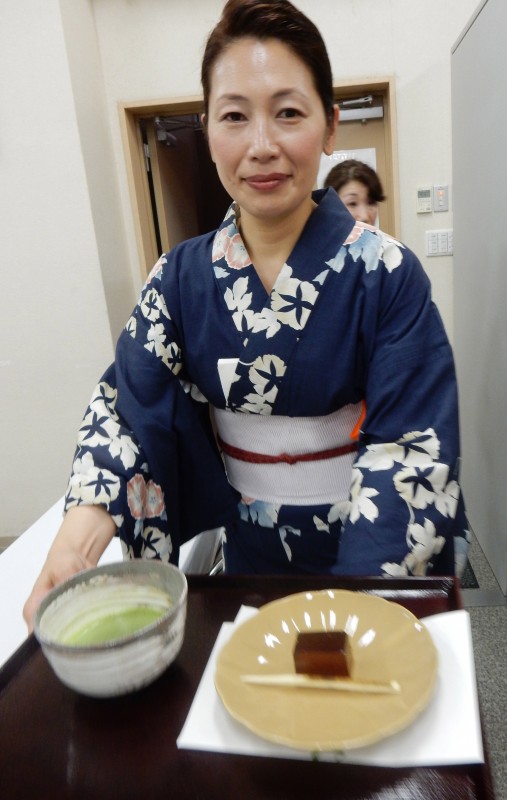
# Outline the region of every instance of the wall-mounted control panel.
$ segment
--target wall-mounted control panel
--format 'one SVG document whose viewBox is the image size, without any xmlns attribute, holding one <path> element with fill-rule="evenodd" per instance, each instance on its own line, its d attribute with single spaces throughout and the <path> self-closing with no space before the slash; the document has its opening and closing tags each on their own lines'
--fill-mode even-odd
<svg viewBox="0 0 507 800">
<path fill-rule="evenodd" d="M 430 213 L 432 210 L 432 198 L 433 196 L 432 187 L 428 185 L 429 186 L 424 186 L 418 187 L 417 191 L 417 195 L 416 206 L 418 214 L 423 213 Z"/>
<path fill-rule="evenodd" d="M 443 212 L 449 210 L 449 186 L 440 184 L 438 185 L 422 185 L 417 188 L 416 201 L 416 210 L 418 214 L 422 214 L 436 212 Z"/>
<path fill-rule="evenodd" d="M 434 212 L 441 212 L 449 210 L 449 187 L 446 185 L 435 185 L 433 188 L 433 208 Z"/>
<path fill-rule="evenodd" d="M 438 256 L 453 255 L 453 229 L 443 229 L 441 230 L 432 230 L 426 231 L 426 255 L 431 257 Z"/>
</svg>

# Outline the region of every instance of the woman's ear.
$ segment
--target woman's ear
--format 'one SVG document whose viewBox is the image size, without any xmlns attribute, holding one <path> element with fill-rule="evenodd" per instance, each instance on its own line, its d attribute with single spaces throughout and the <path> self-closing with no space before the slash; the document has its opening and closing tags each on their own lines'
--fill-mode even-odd
<svg viewBox="0 0 507 800">
<path fill-rule="evenodd" d="M 323 151 L 326 155 L 331 155 L 335 149 L 335 141 L 339 118 L 339 109 L 338 105 L 334 105 L 333 116 L 332 120 L 328 126 L 328 130 L 324 144 Z"/>
</svg>

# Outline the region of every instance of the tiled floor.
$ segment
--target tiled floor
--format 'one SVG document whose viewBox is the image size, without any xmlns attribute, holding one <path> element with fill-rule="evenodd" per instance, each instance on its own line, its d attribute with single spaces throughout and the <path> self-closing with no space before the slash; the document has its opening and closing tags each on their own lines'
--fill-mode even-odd
<svg viewBox="0 0 507 800">
<path fill-rule="evenodd" d="M 479 583 L 479 589 L 463 590 L 464 603 L 470 614 L 471 620 L 478 688 L 483 718 L 485 736 L 489 752 L 497 800 L 507 800 L 507 609 L 506 598 L 502 593 L 478 543 L 475 539 L 471 547 L 470 562 Z"/>
</svg>

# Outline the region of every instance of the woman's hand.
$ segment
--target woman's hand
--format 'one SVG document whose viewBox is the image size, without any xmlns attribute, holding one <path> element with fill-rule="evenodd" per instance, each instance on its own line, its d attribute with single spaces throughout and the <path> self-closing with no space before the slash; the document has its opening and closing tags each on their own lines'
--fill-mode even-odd
<svg viewBox="0 0 507 800">
<path fill-rule="evenodd" d="M 43 567 L 24 606 L 23 615 L 30 633 L 33 627 L 33 616 L 42 599 L 51 589 L 82 570 L 96 566 L 100 557 L 115 534 L 116 527 L 114 521 L 104 508 L 97 506 L 78 506 L 70 509 L 67 513 L 51 547 Z"/>
</svg>

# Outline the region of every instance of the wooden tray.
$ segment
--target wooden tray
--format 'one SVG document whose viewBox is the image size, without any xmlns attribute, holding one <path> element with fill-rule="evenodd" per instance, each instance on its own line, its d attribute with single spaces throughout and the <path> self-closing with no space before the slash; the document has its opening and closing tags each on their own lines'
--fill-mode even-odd
<svg viewBox="0 0 507 800">
<path fill-rule="evenodd" d="M 310 797 L 358 800 L 371 797 L 434 798 L 441 800 L 494 800 L 489 764 L 433 768 L 391 769 L 177 750 L 176 739 L 182 727 L 222 622 L 234 619 L 241 604 L 258 606 L 291 593 L 331 587 L 370 592 L 405 605 L 418 618 L 463 607 L 459 588 L 455 580 L 443 578 L 384 579 L 380 578 L 355 579 L 311 577 L 189 577 L 188 626 L 183 647 L 177 661 L 152 685 L 130 696 L 108 700 L 97 700 L 80 696 L 61 684 L 51 670 L 33 636 L 28 639 L 0 670 L 0 797 L 4 800 L 23 798 L 90 798 L 94 800 L 145 800 L 200 798 L 297 800 Z"/>
</svg>

